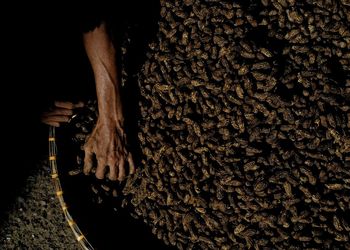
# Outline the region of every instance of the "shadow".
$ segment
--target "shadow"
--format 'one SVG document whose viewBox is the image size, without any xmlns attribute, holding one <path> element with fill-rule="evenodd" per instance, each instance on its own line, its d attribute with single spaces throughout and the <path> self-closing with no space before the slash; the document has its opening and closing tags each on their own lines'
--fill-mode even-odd
<svg viewBox="0 0 350 250">
<path fill-rule="evenodd" d="M 0 195 L 1 199 L 0 206 L 0 227 L 3 220 L 6 220 L 6 213 L 11 210 L 17 196 L 21 194 L 27 179 L 36 169 L 36 164 L 41 155 L 47 148 L 46 140 L 43 142 L 40 132 L 43 127 L 39 122 L 39 108 L 42 104 L 39 91 L 41 78 L 37 76 L 36 72 L 40 71 L 39 62 L 36 55 L 41 56 L 37 52 L 34 40 L 36 41 L 37 33 L 34 25 L 35 21 L 28 16 L 35 15 L 35 11 L 25 14 L 18 13 L 18 8 L 9 4 L 5 10 L 9 15 L 2 31 L 2 41 L 1 58 L 3 67 L 2 72 L 0 104 L 2 108 L 1 115 L 1 148 L 0 155 L 2 162 L 0 178 Z"/>
<path fill-rule="evenodd" d="M 59 171 L 61 171 L 61 180 L 66 202 L 69 206 L 69 210 L 75 220 L 95 249 L 139 249 L 144 248 L 158 250 L 173 249 L 157 239 L 151 232 L 149 227 L 142 221 L 131 218 L 129 210 L 118 207 L 116 212 L 114 208 L 116 202 L 108 200 L 98 205 L 92 201 L 96 198 L 91 191 L 91 185 L 97 180 L 92 176 L 77 175 L 72 177 L 68 175 L 68 171 L 74 166 L 80 147 L 72 143 L 72 132 L 68 126 L 58 130 L 58 147 Z M 150 41 L 155 38 L 158 27 L 160 8 L 158 0 L 149 1 L 123 1 L 118 4 L 118 9 L 112 9 L 116 12 L 109 21 L 113 24 L 110 27 L 114 42 L 118 45 L 118 67 L 120 71 L 122 64 L 127 75 L 125 84 L 121 94 L 125 119 L 125 127 L 129 142 L 136 166 L 140 166 L 141 152 L 137 137 L 138 129 L 140 91 L 138 85 L 138 75 L 146 58 L 147 47 Z M 85 82 L 89 87 L 82 89 L 81 80 L 70 86 L 68 92 L 65 85 L 58 86 L 54 98 L 65 99 L 79 98 L 85 100 L 96 99 L 95 93 L 90 86 L 94 86 L 92 73 L 86 56 L 78 49 L 74 52 L 79 54 L 84 65 L 81 71 Z M 66 71 L 65 75 L 74 76 L 77 72 Z M 121 47 L 126 48 L 127 53 L 122 55 Z M 72 69 L 78 70 L 75 65 Z"/>
<path fill-rule="evenodd" d="M 124 21 L 120 20 L 117 22 L 125 26 L 123 27 L 116 27 L 120 30 L 123 30 L 123 36 L 118 37 L 117 43 L 121 44 L 127 51 L 125 55 L 121 57 L 123 61 L 118 63 L 123 63 L 125 71 L 127 75 L 125 85 L 122 90 L 122 98 L 125 120 L 125 128 L 128 138 L 128 142 L 132 152 L 136 166 L 141 166 L 141 150 L 138 144 L 138 122 L 140 119 L 140 112 L 139 103 L 141 95 L 138 81 L 138 77 L 146 57 L 146 53 L 148 49 L 148 45 L 151 41 L 155 40 L 158 29 L 158 21 L 160 17 L 160 4 L 158 0 L 152 0 L 148 1 L 124 1 L 124 9 L 130 14 Z M 119 51 L 120 55 L 123 52 Z"/>
<path fill-rule="evenodd" d="M 141 220 L 137 220 L 131 217 L 129 208 L 120 208 L 119 200 L 116 198 L 109 197 L 99 193 L 105 199 L 100 203 L 96 202 L 96 195 L 91 191 L 91 186 L 98 182 L 93 176 L 86 176 L 82 174 L 70 176 L 69 171 L 77 167 L 76 160 L 76 156 L 80 154 L 80 144 L 73 143 L 71 133 L 75 129 L 68 127 L 57 130 L 57 137 L 58 153 L 57 158 L 61 184 L 64 192 L 64 198 L 70 213 L 80 229 L 94 248 L 98 250 L 127 249 L 140 249 L 144 248 L 158 250 L 175 249 L 167 246 L 153 235 L 150 228 Z"/>
<path fill-rule="evenodd" d="M 4 126 L 1 144 L 7 149 L 2 152 L 2 158 L 5 163 L 0 178 L 0 195 L 2 199 L 0 206 L 0 219 L 2 219 L 21 191 L 29 174 L 35 171 L 35 165 L 42 157 L 47 155 L 47 144 L 48 128 L 40 123 L 40 114 L 51 106 L 54 100 L 84 101 L 96 98 L 92 71 L 83 47 L 79 30 L 75 24 L 74 12 L 66 14 L 63 4 L 56 6 L 44 4 L 40 11 L 32 12 L 17 18 L 22 22 L 20 26 L 14 26 L 9 29 L 9 48 L 15 49 L 9 56 L 8 64 L 11 83 L 4 88 L 3 97 L 9 96 L 12 101 L 2 103 L 4 110 L 2 122 Z M 158 249 L 171 249 L 155 238 L 148 227 L 142 222 L 131 218 L 127 210 L 119 209 L 116 213 L 109 204 L 99 205 L 93 204 L 90 189 L 91 181 L 84 176 L 62 179 L 68 205 L 74 217 L 96 249 L 139 249 L 143 248 Z M 154 38 L 158 28 L 158 20 L 160 11 L 159 0 L 149 1 L 122 1 L 115 14 L 113 27 L 117 44 L 121 44 L 130 39 L 129 43 L 124 44 L 128 52 L 124 57 L 122 62 L 128 75 L 127 81 L 122 95 L 126 117 L 126 128 L 131 146 L 136 158 L 141 154 L 137 141 L 137 122 L 140 115 L 138 104 L 140 97 L 140 92 L 138 87 L 137 76 L 146 57 L 147 44 Z M 69 146 L 70 142 L 65 141 L 59 149 L 60 154 L 65 156 L 70 163 L 75 160 L 67 156 L 77 151 Z"/>
</svg>

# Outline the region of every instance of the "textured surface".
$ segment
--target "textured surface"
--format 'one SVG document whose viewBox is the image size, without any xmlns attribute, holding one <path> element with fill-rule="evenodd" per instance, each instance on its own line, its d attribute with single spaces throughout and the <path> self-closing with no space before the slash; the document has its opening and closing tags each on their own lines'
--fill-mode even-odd
<svg viewBox="0 0 350 250">
<path fill-rule="evenodd" d="M 349 111 L 350 33 L 348 24 L 350 20 L 349 1 L 295 1 L 291 0 L 259 1 L 176 0 L 161 2 L 159 29 L 156 42 L 150 44 L 148 56 L 139 79 L 141 94 L 140 108 L 141 112 L 139 140 L 143 154 L 142 164 L 134 178 L 130 179 L 124 191 L 131 194 L 136 215 L 144 219 L 152 228 L 157 237 L 179 248 L 220 249 L 262 247 L 286 249 L 325 248 L 349 248 L 350 224 Z"/>
<path fill-rule="evenodd" d="M 143 154 L 137 174 L 128 180 L 124 193 L 130 194 L 134 215 L 144 220 L 158 238 L 181 249 L 235 249 L 239 248 L 298 249 L 349 249 L 350 223 L 349 111 L 350 37 L 348 24 L 350 20 L 350 1 L 296 1 L 290 0 L 234 1 L 205 0 L 161 1 L 159 28 L 156 41 L 150 44 L 147 59 L 139 76 L 139 84 L 141 96 L 138 140 Z M 29 243 L 31 235 L 23 232 Z M 124 80 L 129 76 L 123 71 Z M 15 244 L 10 240 L 5 244 Z"/>
<path fill-rule="evenodd" d="M 0 228 L 0 249 L 63 249 L 76 250 L 80 249 L 64 217 L 60 206 L 56 197 L 50 176 L 50 170 L 46 162 L 43 162 L 35 175 L 29 176 L 23 192 L 20 197 L 18 196 L 12 210 L 8 213 L 8 218 Z"/>
</svg>

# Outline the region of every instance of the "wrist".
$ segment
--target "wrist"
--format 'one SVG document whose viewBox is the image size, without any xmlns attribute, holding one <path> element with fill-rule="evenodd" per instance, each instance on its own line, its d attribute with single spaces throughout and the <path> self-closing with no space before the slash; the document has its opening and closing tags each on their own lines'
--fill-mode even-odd
<svg viewBox="0 0 350 250">
<path fill-rule="evenodd" d="M 114 114 L 116 115 L 99 115 L 98 118 L 97 123 L 103 125 L 108 125 L 106 126 L 113 125 L 113 124 L 117 127 L 123 127 L 124 125 L 124 119 L 123 115 L 118 115 Z"/>
</svg>

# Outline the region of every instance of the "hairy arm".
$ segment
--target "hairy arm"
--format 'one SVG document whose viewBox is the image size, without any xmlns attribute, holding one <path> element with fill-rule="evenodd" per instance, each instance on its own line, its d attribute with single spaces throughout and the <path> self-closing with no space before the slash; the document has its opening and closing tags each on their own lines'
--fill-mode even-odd
<svg viewBox="0 0 350 250">
<path fill-rule="evenodd" d="M 85 144 L 84 172 L 89 173 L 93 166 L 93 155 L 95 154 L 97 161 L 96 178 L 103 179 L 105 175 L 108 171 L 108 177 L 112 180 L 123 180 L 126 175 L 126 170 L 125 166 L 127 162 L 129 166 L 129 173 L 134 173 L 134 167 L 131 153 L 126 150 L 126 136 L 124 130 L 124 119 L 120 94 L 120 84 L 118 78 L 118 74 L 116 60 L 116 50 L 107 32 L 105 24 L 103 23 L 90 32 L 84 33 L 83 40 L 86 52 L 92 67 L 95 79 L 99 116 L 95 128 Z"/>
</svg>

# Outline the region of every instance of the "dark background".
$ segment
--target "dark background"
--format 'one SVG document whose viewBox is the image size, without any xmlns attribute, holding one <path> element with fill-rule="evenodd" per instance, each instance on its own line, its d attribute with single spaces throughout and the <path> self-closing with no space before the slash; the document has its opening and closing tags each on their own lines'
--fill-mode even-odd
<svg viewBox="0 0 350 250">
<path fill-rule="evenodd" d="M 2 67 L 1 74 L 1 116 L 2 132 L 0 136 L 2 165 L 0 175 L 0 196 L 2 200 L 0 204 L 0 211 L 4 210 L 18 192 L 29 172 L 33 170 L 37 160 L 47 153 L 47 134 L 48 128 L 40 123 L 40 114 L 51 106 L 54 100 L 61 100 L 78 101 L 96 93 L 90 66 L 82 44 L 81 14 L 96 10 L 94 4 L 106 5 L 109 11 L 116 11 L 116 18 L 115 22 L 123 26 L 126 21 L 141 24 L 134 33 L 136 43 L 131 50 L 132 63 L 128 67 L 135 71 L 144 59 L 145 46 L 149 40 L 155 34 L 159 12 L 159 0 L 139 1 L 134 1 L 116 1 L 113 6 L 112 1 L 87 1 L 83 4 L 74 6 L 67 1 L 53 1 L 41 3 L 35 2 L 6 3 L 6 6 L 0 6 L 3 13 L 2 17 L 0 57 Z"/>
<path fill-rule="evenodd" d="M 2 118 L 1 153 L 2 163 L 0 175 L 0 220 L 6 220 L 6 212 L 10 210 L 18 195 L 20 195 L 28 176 L 35 172 L 41 159 L 45 159 L 48 154 L 48 127 L 40 122 L 40 115 L 50 107 L 54 100 L 64 100 L 75 101 L 84 100 L 95 93 L 92 71 L 83 47 L 81 30 L 77 21 L 77 8 L 67 5 L 52 3 L 48 4 L 21 4 L 20 9 L 16 6 L 8 6 L 6 10 L 10 13 L 10 17 L 3 21 L 3 28 L 2 65 L 5 65 L 2 80 L 1 94 Z M 154 249 L 165 249 L 165 246 L 155 241 L 143 223 L 130 220 L 126 211 L 121 211 L 109 218 L 111 208 L 93 205 L 86 209 L 79 220 L 90 236 L 90 241 L 103 249 L 109 249 L 116 245 L 113 237 L 119 237 L 119 246 L 148 246 Z M 71 204 L 75 207 L 90 206 L 87 204 Z M 157 8 L 152 10 L 158 12 Z M 74 200 L 74 195 L 70 198 Z"/>
<path fill-rule="evenodd" d="M 1 89 L 2 122 L 1 149 L 2 166 L 0 176 L 1 211 L 6 210 L 20 190 L 29 172 L 33 171 L 38 160 L 47 153 L 47 134 L 48 128 L 40 123 L 40 114 L 52 104 L 53 100 L 64 99 L 73 101 L 80 98 L 79 95 L 94 90 L 94 86 L 91 82 L 91 74 L 89 66 L 81 41 L 81 35 L 78 28 L 74 23 L 74 13 L 70 11 L 63 12 L 63 6 L 37 6 L 33 4 L 26 6 L 21 3 L 21 10 L 16 6 L 9 6 L 5 9 L 9 14 L 7 19 L 3 21 L 2 42 L 2 61 L 3 69 Z"/>
</svg>

